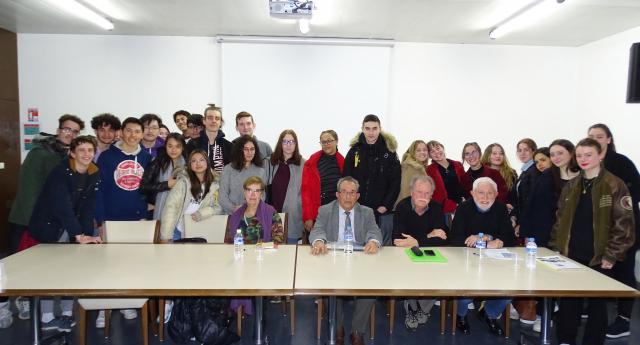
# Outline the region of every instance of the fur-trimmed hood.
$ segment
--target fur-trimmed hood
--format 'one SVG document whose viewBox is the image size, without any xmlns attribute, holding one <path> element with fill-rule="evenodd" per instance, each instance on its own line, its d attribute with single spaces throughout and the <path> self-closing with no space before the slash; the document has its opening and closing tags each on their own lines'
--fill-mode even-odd
<svg viewBox="0 0 640 345">
<path fill-rule="evenodd" d="M 396 152 L 398 146 L 397 141 L 393 135 L 385 131 L 381 131 L 380 136 L 376 144 L 381 140 L 384 142 L 387 148 L 391 152 Z M 351 139 L 350 143 L 350 147 L 352 147 L 359 143 L 366 144 L 366 140 L 362 131 L 355 136 L 355 137 Z"/>
</svg>

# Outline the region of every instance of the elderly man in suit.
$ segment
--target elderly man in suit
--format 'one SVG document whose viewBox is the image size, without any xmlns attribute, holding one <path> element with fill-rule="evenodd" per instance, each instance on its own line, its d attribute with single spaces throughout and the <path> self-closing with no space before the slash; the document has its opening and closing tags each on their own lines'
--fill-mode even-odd
<svg viewBox="0 0 640 345">
<path fill-rule="evenodd" d="M 319 208 L 316 222 L 310 233 L 310 242 L 312 246 L 312 254 L 317 255 L 327 253 L 326 241 L 343 241 L 346 227 L 350 226 L 353 231 L 355 244 L 363 245 L 365 254 L 376 254 L 381 245 L 382 234 L 376 223 L 374 214 L 372 209 L 361 205 L 357 202 L 359 197 L 359 184 L 357 180 L 351 177 L 344 177 L 339 180 L 337 185 L 336 200 Z M 356 298 L 351 330 L 351 345 L 364 344 L 363 335 L 366 330 L 368 317 L 375 302 L 375 298 Z M 339 299 L 337 309 L 338 322 L 336 342 L 344 345 L 344 330 L 343 323 L 342 302 Z"/>
</svg>

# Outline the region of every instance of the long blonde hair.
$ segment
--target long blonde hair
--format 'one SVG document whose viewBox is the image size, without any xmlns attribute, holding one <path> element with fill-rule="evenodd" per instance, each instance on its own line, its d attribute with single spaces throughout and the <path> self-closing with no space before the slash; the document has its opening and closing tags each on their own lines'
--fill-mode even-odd
<svg viewBox="0 0 640 345">
<path fill-rule="evenodd" d="M 502 152 L 504 158 L 498 170 L 501 175 L 505 181 L 508 189 L 511 190 L 517 178 L 517 175 L 515 171 L 510 165 L 506 156 L 504 148 L 500 144 L 496 143 L 491 143 L 493 144 L 488 145 L 483 154 L 481 158 L 481 164 L 491 167 L 491 161 L 490 159 L 492 151 L 494 147 L 498 147 Z"/>
<path fill-rule="evenodd" d="M 416 159 L 415 152 L 419 144 L 423 144 L 428 148 L 427 144 L 422 140 L 416 140 L 412 142 L 412 143 L 408 148 L 406 152 L 403 154 L 402 161 L 403 162 L 410 160 L 413 162 L 418 162 L 416 163 L 422 164 Z M 425 166 L 428 165 L 429 156 L 427 154 L 427 158 L 423 165 Z"/>
</svg>

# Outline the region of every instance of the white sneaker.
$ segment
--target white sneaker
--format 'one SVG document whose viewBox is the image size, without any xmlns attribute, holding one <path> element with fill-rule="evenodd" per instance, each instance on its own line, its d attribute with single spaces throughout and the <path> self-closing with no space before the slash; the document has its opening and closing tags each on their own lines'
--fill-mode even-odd
<svg viewBox="0 0 640 345">
<path fill-rule="evenodd" d="M 512 304 L 510 307 L 510 319 L 515 320 L 521 319 L 520 318 L 519 313 L 517 311 Z"/>
<path fill-rule="evenodd" d="M 128 320 L 129 320 L 137 318 L 137 311 L 134 309 L 123 309 L 119 311 L 124 315 L 124 318 Z"/>
<path fill-rule="evenodd" d="M 17 297 L 15 300 L 15 305 L 18 311 L 18 318 L 22 320 L 26 320 L 30 319 L 30 301 L 28 298 L 22 297 Z"/>
<path fill-rule="evenodd" d="M 8 302 L 2 307 L 0 307 L 0 329 L 8 328 L 12 325 L 13 319 L 12 312 L 11 312 L 9 307 L 9 303 Z"/>
<path fill-rule="evenodd" d="M 103 310 L 99 310 L 99 312 L 95 322 L 96 326 L 96 328 L 104 328 L 105 326 L 105 311 Z"/>
<path fill-rule="evenodd" d="M 539 333 L 540 331 L 541 333 L 541 317 L 537 317 L 535 321 L 534 320 L 533 329 L 534 331 Z M 551 320 L 550 323 L 550 327 L 553 327 L 553 320 Z"/>
<path fill-rule="evenodd" d="M 468 309 L 470 310 L 474 310 L 475 308 L 475 306 L 473 302 L 470 302 L 468 305 Z"/>
</svg>

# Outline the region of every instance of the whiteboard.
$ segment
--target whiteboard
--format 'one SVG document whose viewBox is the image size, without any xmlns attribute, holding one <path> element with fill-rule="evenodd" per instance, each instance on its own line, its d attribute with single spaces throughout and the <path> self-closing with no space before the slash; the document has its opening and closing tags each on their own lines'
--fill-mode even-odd
<svg viewBox="0 0 640 345">
<path fill-rule="evenodd" d="M 345 155 L 350 141 L 360 130 L 362 120 L 366 114 L 377 114 L 381 119 L 384 130 L 384 120 L 388 111 L 390 47 L 297 44 L 251 43 L 221 42 L 221 48 L 222 102 L 223 114 L 226 124 L 223 129 L 230 140 L 239 135 L 235 130 L 235 115 L 242 110 L 253 114 L 256 125 L 255 136 L 269 144 L 274 148 L 279 135 L 283 129 L 293 129 L 298 136 L 300 153 L 306 158 L 321 148 L 318 143 L 320 131 L 334 129 L 339 135 L 339 150 Z"/>
</svg>

